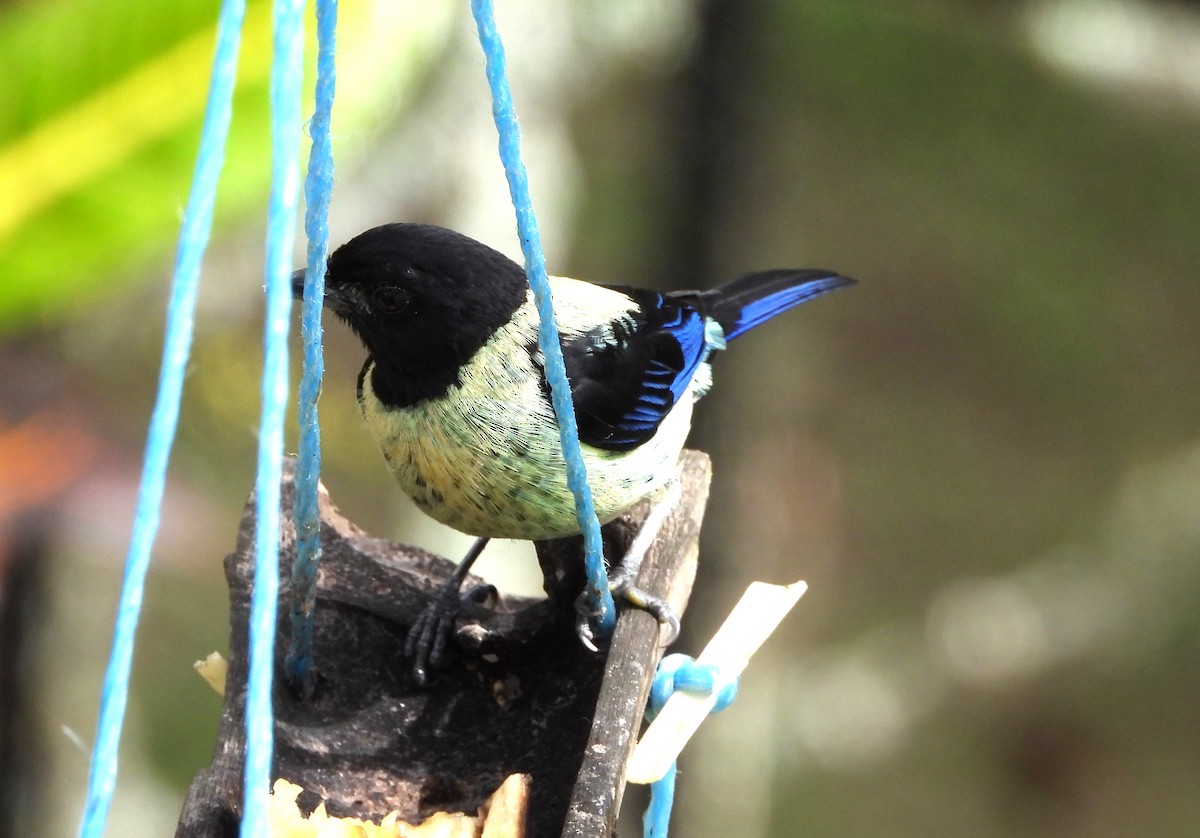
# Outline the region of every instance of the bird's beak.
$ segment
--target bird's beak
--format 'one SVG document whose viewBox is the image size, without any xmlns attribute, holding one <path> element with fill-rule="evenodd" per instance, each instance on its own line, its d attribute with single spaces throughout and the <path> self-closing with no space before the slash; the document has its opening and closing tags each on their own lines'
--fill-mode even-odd
<svg viewBox="0 0 1200 838">
<path fill-rule="evenodd" d="M 321 302 L 324 307 L 338 314 L 344 314 L 352 308 L 344 297 L 344 292 L 326 285 L 324 296 Z M 303 300 L 306 277 L 306 269 L 299 269 L 291 275 L 293 295 L 294 299 Z"/>
<path fill-rule="evenodd" d="M 293 273 L 291 277 L 292 283 L 293 297 L 298 300 L 303 298 L 306 275 L 306 269 L 299 269 Z"/>
</svg>

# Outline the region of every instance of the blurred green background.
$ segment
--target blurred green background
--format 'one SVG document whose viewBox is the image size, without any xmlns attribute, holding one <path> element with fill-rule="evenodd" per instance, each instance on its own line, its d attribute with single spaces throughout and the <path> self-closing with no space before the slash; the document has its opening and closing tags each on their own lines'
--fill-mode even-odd
<svg viewBox="0 0 1200 838">
<path fill-rule="evenodd" d="M 537 206 L 553 272 L 666 288 L 706 286 L 756 268 L 809 265 L 839 269 L 862 284 L 776 321 L 717 360 L 715 393 L 701 406 L 692 444 L 714 455 L 715 478 L 697 587 L 678 649 L 697 653 L 748 582 L 808 580 L 811 591 L 748 671 L 736 706 L 708 722 L 682 759 L 676 835 L 1190 836 L 1200 833 L 1200 619 L 1200 327 L 1200 4 L 1099 0 L 914 0 L 502 1 L 499 9 Z M 215 3 L 51 0 L 0 4 L 0 375 L 0 834 L 71 834 L 77 822 L 158 362 L 173 247 L 193 165 L 213 38 Z M 222 564 L 253 479 L 267 176 L 268 7 L 251 3 L 233 133 L 198 313 L 196 344 L 139 641 L 111 835 L 169 835 L 190 777 L 209 760 L 220 701 L 191 671 L 191 662 L 228 642 Z M 397 218 L 446 224 L 518 255 L 477 46 L 466 2 L 346 2 L 341 10 L 333 242 Z M 346 514 L 371 532 L 457 554 L 462 543 L 419 516 L 393 485 L 357 414 L 352 391 L 362 352 L 344 328 L 329 322 L 323 417 L 327 485 Z M 537 586 L 527 551 L 485 571 L 515 588 Z"/>
</svg>

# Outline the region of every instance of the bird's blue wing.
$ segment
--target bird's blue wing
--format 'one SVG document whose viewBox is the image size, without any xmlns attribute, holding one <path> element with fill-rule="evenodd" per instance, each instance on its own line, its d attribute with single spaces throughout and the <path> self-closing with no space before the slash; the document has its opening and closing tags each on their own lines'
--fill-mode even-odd
<svg viewBox="0 0 1200 838">
<path fill-rule="evenodd" d="M 697 310 L 650 291 L 613 286 L 636 303 L 628 318 L 621 318 L 563 343 L 564 359 L 570 381 L 581 442 L 603 449 L 618 451 L 633 449 L 650 439 L 687 388 L 713 348 L 708 335 L 707 318 Z"/>
</svg>

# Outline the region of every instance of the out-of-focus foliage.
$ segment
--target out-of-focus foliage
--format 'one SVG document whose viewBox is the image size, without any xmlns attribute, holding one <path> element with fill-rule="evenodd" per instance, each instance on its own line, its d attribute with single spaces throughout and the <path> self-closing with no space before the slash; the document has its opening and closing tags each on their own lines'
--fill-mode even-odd
<svg viewBox="0 0 1200 838">
<path fill-rule="evenodd" d="M 809 581 L 809 593 L 745 674 L 738 703 L 706 724 L 684 755 L 674 829 L 681 835 L 1054 836 L 1199 834 L 1200 752 L 1195 729 L 1200 481 L 1200 224 L 1200 94 L 1186 66 L 1200 44 L 1197 8 L 1145 0 L 913 0 L 579 0 L 498 2 L 537 209 L 553 271 L 613 282 L 696 288 L 758 268 L 815 265 L 851 273 L 861 285 L 778 319 L 717 358 L 713 393 L 698 406 L 693 444 L 713 454 L 715 473 L 697 584 L 678 650 L 695 653 L 749 580 Z M 68 835 L 87 765 L 58 732 L 63 725 L 89 740 L 159 349 L 164 278 L 193 159 L 202 88 L 188 120 L 24 219 L 0 244 L 0 328 L 34 327 L 0 345 L 1 478 L 58 457 L 42 476 L 89 472 L 62 504 L 52 554 L 36 702 L 58 785 L 48 784 Z M 265 184 L 263 79 L 238 99 L 235 141 L 202 292 L 196 344 L 140 645 L 116 807 L 142 825 L 156 806 L 167 835 L 187 781 L 208 757 L 218 704 L 189 665 L 226 642 L 226 604 L 220 569 L 252 481 L 260 363 L 261 212 Z M 462 2 L 343 3 L 332 243 L 397 218 L 447 224 L 517 255 L 477 44 Z M 64 1 L 0 5 L 0 60 L 13 81 L 0 101 L 1 158 L 46 121 L 209 31 L 213 8 Z M 325 482 L 345 514 L 368 530 L 452 555 L 458 550 L 398 493 L 356 411 L 353 385 L 363 357 L 356 339 L 331 318 L 322 413 Z M 107 80 L 90 80 L 87 66 L 34 83 L 30 62 L 74 62 L 72 50 L 19 45 L 34 20 L 104 14 L 83 30 L 110 42 Z M 161 18 L 165 35 L 120 58 L 131 22 Z M 38 89 L 71 84 L 77 98 L 32 107 Z M 386 8 L 411 17 L 353 26 L 356 13 Z M 420 54 L 418 86 L 387 69 Z M 421 30 L 425 47 L 394 47 Z"/>
<path fill-rule="evenodd" d="M 0 333 L 97 302 L 170 247 L 188 191 L 206 99 L 215 35 L 215 5 L 208 0 L 150 3 L 135 0 L 54 2 L 6 4 L 0 8 L 0 66 L 6 93 L 0 100 L 0 325 Z M 382 114 L 395 113 L 442 46 L 453 8 L 446 2 L 413 4 L 344 4 L 341 14 L 339 128 L 355 125 L 357 134 L 370 135 Z M 268 97 L 271 49 L 270 2 L 249 3 L 243 31 L 234 114 L 218 205 L 221 221 L 243 217 L 261 203 L 270 174 Z"/>
</svg>

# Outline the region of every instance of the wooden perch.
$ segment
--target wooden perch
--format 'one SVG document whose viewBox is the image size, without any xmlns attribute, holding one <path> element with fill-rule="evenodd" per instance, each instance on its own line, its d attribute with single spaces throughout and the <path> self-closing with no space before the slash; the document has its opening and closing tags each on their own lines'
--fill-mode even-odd
<svg viewBox="0 0 1200 838">
<path fill-rule="evenodd" d="M 314 656 L 317 679 L 314 696 L 302 701 L 284 683 L 283 660 L 288 644 L 289 573 L 281 573 L 279 635 L 276 639 L 274 775 L 303 787 L 298 804 L 307 812 L 323 802 L 330 815 L 377 820 L 396 810 L 404 821 L 418 822 L 438 811 L 475 813 L 511 774 L 529 776 L 526 836 L 611 836 L 623 793 L 625 764 L 640 724 L 650 682 L 660 654 L 658 624 L 644 611 L 622 611 L 607 655 L 588 652 L 574 635 L 571 602 L 582 581 L 580 538 L 537 544 L 550 599 L 504 597 L 492 608 L 481 607 L 459 619 L 455 654 L 424 691 L 413 687 L 402 651 L 406 631 L 452 570 L 452 562 L 417 549 L 370 537 L 343 517 L 321 488 L 320 507 L 323 556 L 318 582 Z M 236 550 L 225 563 L 231 598 L 231 633 L 227 687 L 213 762 L 192 781 L 178 824 L 176 838 L 235 837 L 240 819 L 247 661 L 247 622 L 253 565 L 254 498 L 250 499 L 241 523 Z M 707 455 L 689 451 L 681 459 L 682 499 L 662 528 L 642 567 L 638 585 L 665 598 L 682 614 L 694 579 L 698 538 L 711 473 Z M 287 462 L 284 477 L 281 564 L 286 570 L 294 558 L 292 462 Z M 606 540 L 625 545 L 649 508 L 645 504 L 605 528 Z"/>
</svg>

